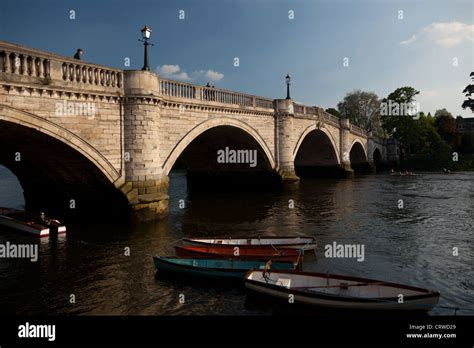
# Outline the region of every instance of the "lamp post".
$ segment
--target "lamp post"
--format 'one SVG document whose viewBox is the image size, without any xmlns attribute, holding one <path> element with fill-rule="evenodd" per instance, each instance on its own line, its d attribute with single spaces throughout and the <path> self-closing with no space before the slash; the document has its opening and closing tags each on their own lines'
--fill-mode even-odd
<svg viewBox="0 0 474 348">
<path fill-rule="evenodd" d="M 287 95 L 286 99 L 291 99 L 290 96 L 290 85 L 291 77 L 288 73 L 285 78 L 287 87 Z"/>
<path fill-rule="evenodd" d="M 151 33 L 151 29 L 145 25 L 143 29 L 141 29 L 142 37 L 144 39 L 140 39 L 138 40 L 144 43 L 144 65 L 142 69 L 143 70 L 149 71 L 150 69 L 148 63 L 148 47 L 149 45 L 153 46 L 153 44 L 148 43 L 149 38 L 150 40 Z"/>
</svg>

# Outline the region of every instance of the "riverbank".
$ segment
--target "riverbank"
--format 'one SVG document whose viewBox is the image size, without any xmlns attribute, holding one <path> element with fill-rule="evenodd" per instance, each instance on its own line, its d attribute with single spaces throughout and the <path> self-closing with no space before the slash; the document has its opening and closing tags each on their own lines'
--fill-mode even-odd
<svg viewBox="0 0 474 348">
<path fill-rule="evenodd" d="M 457 161 L 454 154 L 445 154 L 444 156 L 436 155 L 411 155 L 408 159 L 401 161 L 397 169 L 404 170 L 428 172 L 439 172 L 446 168 L 453 172 L 459 172 L 463 171 L 474 172 L 474 154 L 458 154 Z"/>
</svg>

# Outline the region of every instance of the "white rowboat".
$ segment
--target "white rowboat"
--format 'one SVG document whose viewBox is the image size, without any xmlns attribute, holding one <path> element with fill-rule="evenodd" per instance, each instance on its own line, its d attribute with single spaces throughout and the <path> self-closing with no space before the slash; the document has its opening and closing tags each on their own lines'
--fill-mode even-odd
<svg viewBox="0 0 474 348">
<path fill-rule="evenodd" d="M 431 290 L 382 281 L 328 274 L 292 271 L 275 271 L 263 273 L 262 270 L 250 270 L 245 277 L 245 284 L 248 289 L 270 296 L 288 300 L 293 294 L 294 303 L 298 303 L 340 309 L 367 310 L 408 310 L 429 311 L 438 303 L 439 293 Z"/>
<path fill-rule="evenodd" d="M 287 248 L 308 250 L 312 250 L 316 249 L 317 245 L 313 237 L 301 237 L 262 237 L 254 238 L 256 237 L 248 238 L 184 238 L 183 241 L 190 244 L 197 245 L 214 245 L 237 246 L 272 246 L 280 248 Z"/>
<path fill-rule="evenodd" d="M 39 237 L 45 237 L 50 235 L 50 232 L 54 232 L 58 234 L 62 234 L 66 233 L 66 226 L 62 225 L 59 221 L 52 219 L 47 219 L 44 215 L 42 219 L 41 216 L 20 210 L 8 208 L 0 208 L 0 225 L 2 225 L 15 230 L 23 232 Z"/>
</svg>

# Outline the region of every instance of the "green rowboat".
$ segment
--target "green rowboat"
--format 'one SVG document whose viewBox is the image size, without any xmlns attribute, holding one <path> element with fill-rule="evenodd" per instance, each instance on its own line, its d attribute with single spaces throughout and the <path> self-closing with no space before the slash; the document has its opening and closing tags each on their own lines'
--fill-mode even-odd
<svg viewBox="0 0 474 348">
<path fill-rule="evenodd" d="M 179 257 L 165 257 L 156 255 L 154 258 L 154 263 L 158 272 L 162 271 L 211 278 L 218 279 L 244 279 L 245 273 L 254 268 L 263 270 L 267 264 L 267 261 L 251 260 L 237 260 L 215 259 L 177 258 Z M 285 262 L 277 261 L 268 266 L 273 270 L 294 270 L 295 266 L 292 262 Z"/>
</svg>

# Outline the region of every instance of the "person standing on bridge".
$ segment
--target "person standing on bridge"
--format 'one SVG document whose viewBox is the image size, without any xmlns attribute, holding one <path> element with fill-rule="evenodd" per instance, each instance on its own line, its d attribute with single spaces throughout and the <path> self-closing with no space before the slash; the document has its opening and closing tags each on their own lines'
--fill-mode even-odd
<svg viewBox="0 0 474 348">
<path fill-rule="evenodd" d="M 208 81 L 206 85 L 205 84 L 206 89 L 204 90 L 204 94 L 205 100 L 209 100 L 210 98 L 209 99 L 210 95 L 210 92 L 209 87 L 210 89 L 210 84 Z"/>
<path fill-rule="evenodd" d="M 74 55 L 74 59 L 82 60 L 81 59 L 81 58 L 83 54 L 83 50 L 80 48 L 79 47 Z"/>
</svg>

